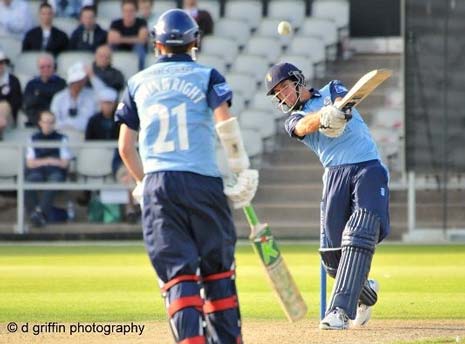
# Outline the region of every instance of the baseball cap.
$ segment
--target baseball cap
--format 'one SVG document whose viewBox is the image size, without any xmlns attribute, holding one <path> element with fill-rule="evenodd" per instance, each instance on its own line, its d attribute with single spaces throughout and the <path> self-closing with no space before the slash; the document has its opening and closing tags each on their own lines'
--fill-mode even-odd
<svg viewBox="0 0 465 344">
<path fill-rule="evenodd" d="M 67 82 L 68 84 L 76 82 L 84 79 L 87 75 L 84 66 L 82 62 L 78 62 L 70 66 L 67 71 Z"/>
<path fill-rule="evenodd" d="M 273 94 L 273 89 L 281 82 L 287 79 L 294 79 L 298 80 L 301 76 L 303 78 L 302 71 L 297 68 L 297 67 L 290 63 L 284 62 L 285 63 L 274 64 L 269 70 L 266 75 L 265 79 L 265 83 L 267 91 L 266 95 L 270 95 Z"/>
<path fill-rule="evenodd" d="M 10 62 L 9 58 L 7 57 L 3 51 L 0 51 L 0 61 L 3 61 L 9 64 Z"/>
<path fill-rule="evenodd" d="M 97 95 L 98 96 L 98 100 L 104 102 L 115 102 L 117 99 L 118 94 L 117 94 L 116 90 L 115 90 L 111 88 L 104 88 L 100 90 Z"/>
</svg>

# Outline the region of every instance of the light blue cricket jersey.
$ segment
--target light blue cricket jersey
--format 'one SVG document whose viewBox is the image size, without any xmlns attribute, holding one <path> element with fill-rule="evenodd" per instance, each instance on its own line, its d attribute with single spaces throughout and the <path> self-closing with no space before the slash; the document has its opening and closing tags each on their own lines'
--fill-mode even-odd
<svg viewBox="0 0 465 344">
<path fill-rule="evenodd" d="M 343 134 L 336 138 L 331 138 L 317 131 L 302 138 L 298 137 L 294 134 L 294 129 L 298 121 L 304 116 L 298 113 L 292 113 L 287 119 L 285 125 L 286 130 L 291 136 L 299 139 L 316 153 L 324 167 L 337 166 L 347 164 L 352 164 L 376 159 L 381 161 L 376 145 L 371 136 L 368 128 L 360 114 L 354 107 L 352 110 L 352 118 L 347 124 Z M 303 106 L 301 111 L 308 113 L 317 111 L 330 101 L 332 102 L 338 97 L 343 97 L 348 91 L 340 81 L 333 80 L 318 91 L 314 90 L 311 98 Z"/>
<path fill-rule="evenodd" d="M 214 69 L 195 63 L 189 55 L 181 54 L 169 57 L 164 55 L 153 65 L 130 78 L 123 99 L 116 112 L 117 120 L 124 123 L 134 130 L 139 130 L 139 152 L 143 163 L 144 173 L 163 171 L 184 171 L 217 177 L 221 175 L 217 166 L 215 149 L 216 137 L 212 110 L 224 102 L 231 102 L 232 92 L 222 76 Z"/>
</svg>

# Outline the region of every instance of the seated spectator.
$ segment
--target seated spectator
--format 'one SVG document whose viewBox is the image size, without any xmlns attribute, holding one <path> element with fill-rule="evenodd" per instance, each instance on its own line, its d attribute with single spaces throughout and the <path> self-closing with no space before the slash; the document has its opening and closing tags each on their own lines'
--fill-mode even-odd
<svg viewBox="0 0 465 344">
<path fill-rule="evenodd" d="M 38 114 L 44 110 L 49 110 L 52 99 L 55 94 L 66 87 L 66 83 L 64 79 L 55 74 L 55 61 L 53 56 L 49 54 L 43 54 L 38 57 L 37 62 L 39 73 L 39 75 L 28 82 L 25 89 L 23 100 L 23 108 L 26 114 L 27 118 L 26 126 L 37 126 Z"/>
<path fill-rule="evenodd" d="M 116 108 L 118 97 L 118 95 L 116 91 L 110 88 L 106 88 L 97 93 L 100 105 L 100 111 L 91 117 L 87 125 L 85 137 L 86 140 L 110 140 L 117 141 L 119 134 L 119 127 L 114 119 L 114 112 Z M 139 206 L 136 203 L 132 197 L 131 191 L 135 187 L 135 183 L 127 170 L 123 164 L 121 158 L 117 149 L 115 149 L 115 156 L 114 156 L 112 169 L 115 176 L 118 181 L 128 186 L 129 202 L 126 206 L 125 215 L 128 222 L 135 223 L 140 216 Z"/>
<path fill-rule="evenodd" d="M 8 72 L 7 66 L 9 65 L 10 61 L 2 51 L 0 51 L 0 140 L 3 136 L 3 133 L 5 129 L 12 126 L 16 121 L 18 112 L 21 107 L 22 101 L 22 95 L 20 83 L 17 77 Z"/>
<path fill-rule="evenodd" d="M 50 108 L 56 117 L 56 128 L 60 130 L 75 130 L 83 133 L 87 125 L 89 118 L 97 111 L 95 96 L 93 89 L 86 87 L 88 75 L 83 64 L 79 62 L 69 67 L 67 74 L 67 81 L 68 87 L 58 93 L 53 97 Z"/>
<path fill-rule="evenodd" d="M 64 32 L 53 26 L 53 21 L 54 13 L 51 5 L 45 2 L 39 6 L 39 26 L 34 28 L 27 32 L 22 45 L 22 51 L 47 51 L 55 55 L 56 55 L 64 51 L 68 48 L 68 37 Z"/>
<path fill-rule="evenodd" d="M 82 8 L 86 6 L 95 6 L 97 1 L 91 0 L 48 0 L 47 2 L 51 4 L 57 17 L 65 17 L 78 18 L 79 15 Z"/>
<path fill-rule="evenodd" d="M 212 34 L 213 33 L 214 25 L 213 20 L 209 12 L 205 10 L 198 9 L 198 0 L 183 0 L 183 9 L 191 15 L 196 21 L 199 26 L 201 37 Z"/>
<path fill-rule="evenodd" d="M 22 0 L 0 0 L 0 36 L 4 35 L 13 37 L 19 40 L 22 40 L 24 35 L 31 27 L 31 22 L 30 20 L 31 16 L 28 4 Z"/>
<path fill-rule="evenodd" d="M 94 52 L 101 45 L 105 44 L 107 39 L 107 31 L 103 30 L 96 22 L 96 14 L 95 7 L 91 6 L 86 6 L 81 9 L 80 18 L 80 24 L 77 28 L 72 34 L 70 40 L 70 44 L 69 49 L 74 50 L 89 51 Z"/>
<path fill-rule="evenodd" d="M 123 51 L 135 51 L 138 56 L 138 63 L 139 69 L 143 69 L 146 55 L 146 46 L 148 39 L 148 35 L 147 22 L 143 19 L 136 17 L 137 11 L 137 4 L 136 0 L 122 0 L 122 18 L 112 21 L 108 35 L 108 42 L 114 50 Z"/>
<path fill-rule="evenodd" d="M 92 71 L 98 78 L 104 82 L 106 86 L 114 89 L 119 92 L 122 91 L 125 86 L 125 80 L 124 76 L 121 71 L 117 69 L 112 66 L 112 51 L 108 45 L 101 45 L 97 50 L 95 54 L 95 60 L 92 65 Z"/>
<path fill-rule="evenodd" d="M 156 23 L 158 19 L 158 17 L 162 14 L 153 11 L 153 5 L 154 1 L 152 0 L 138 0 L 139 16 L 139 17 L 143 19 L 147 22 L 147 26 L 149 30 L 150 31 Z"/>
<path fill-rule="evenodd" d="M 66 137 L 55 130 L 55 116 L 49 111 L 42 111 L 40 115 L 38 124 L 40 129 L 37 133 L 33 134 L 30 140 L 32 142 L 44 141 L 48 142 L 53 141 L 61 141 L 64 145 L 56 148 L 52 148 L 28 147 L 26 158 L 26 180 L 30 182 L 63 182 L 66 178 L 67 170 L 72 156 L 65 144 L 67 141 Z M 52 190 L 43 191 L 39 200 L 37 191 L 27 191 L 25 196 L 27 210 L 32 224 L 37 227 L 42 227 L 46 225 L 47 219 L 52 217 L 53 201 L 58 191 Z"/>
</svg>

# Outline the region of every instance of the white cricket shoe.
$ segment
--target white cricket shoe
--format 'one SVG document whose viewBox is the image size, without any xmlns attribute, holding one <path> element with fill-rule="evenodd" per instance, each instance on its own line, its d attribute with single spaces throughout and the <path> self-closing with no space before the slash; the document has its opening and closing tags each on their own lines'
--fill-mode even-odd
<svg viewBox="0 0 465 344">
<path fill-rule="evenodd" d="M 357 308 L 357 311 L 355 319 L 350 321 L 350 328 L 364 326 L 370 320 L 373 306 L 368 306 L 363 304 L 359 304 Z M 380 287 L 379 283 L 375 280 L 368 280 L 368 282 L 371 288 L 377 293 L 379 292 L 380 288 Z"/>
<path fill-rule="evenodd" d="M 343 330 L 348 328 L 349 323 L 349 319 L 346 313 L 343 309 L 336 307 L 332 312 L 328 313 L 325 317 L 320 323 L 319 328 L 323 330 Z"/>
</svg>

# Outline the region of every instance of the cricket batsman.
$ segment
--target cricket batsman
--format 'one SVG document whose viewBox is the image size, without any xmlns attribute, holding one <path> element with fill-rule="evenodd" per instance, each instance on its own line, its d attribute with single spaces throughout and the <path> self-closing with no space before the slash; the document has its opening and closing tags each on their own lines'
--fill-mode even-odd
<svg viewBox="0 0 465 344">
<path fill-rule="evenodd" d="M 343 98 L 349 90 L 339 81 L 335 79 L 319 90 L 305 87 L 305 77 L 297 67 L 289 63 L 280 63 L 271 67 L 265 78 L 267 93 L 284 113 L 289 114 L 285 122 L 285 129 L 290 136 L 300 141 L 317 154 L 325 170 L 323 177 L 323 192 L 321 206 L 321 246 L 320 251 L 327 274 L 335 280 L 330 302 L 326 315 L 320 323 L 320 330 L 342 330 L 352 326 L 365 325 L 371 316 L 372 306 L 376 303 L 379 284 L 374 280 L 369 280 L 368 276 L 376 245 L 388 235 L 390 230 L 389 217 L 389 203 L 388 172 L 381 162 L 377 148 L 362 117 L 354 107 L 350 113 L 344 113 L 334 106 L 335 101 Z"/>
<path fill-rule="evenodd" d="M 256 192 L 258 181 L 258 171 L 249 169 L 249 159 L 245 151 L 238 122 L 229 112 L 232 96 L 230 88 L 222 75 L 214 69 L 194 62 L 194 57 L 199 38 L 199 27 L 190 15 L 181 10 L 173 9 L 162 14 L 153 29 L 152 35 L 155 49 L 159 57 L 156 63 L 130 78 L 125 92 L 116 112 L 117 119 L 121 124 L 119 140 L 119 151 L 126 166 L 138 183 L 133 195 L 141 200 L 144 240 L 151 263 L 156 270 L 175 342 L 185 344 L 242 344 L 239 304 L 236 290 L 234 257 L 236 234 L 226 196 L 238 207 L 249 204 Z M 230 168 L 235 174 L 237 183 L 225 189 L 216 161 L 216 131 L 224 147 Z M 140 157 L 135 147 L 138 136 Z"/>
</svg>

